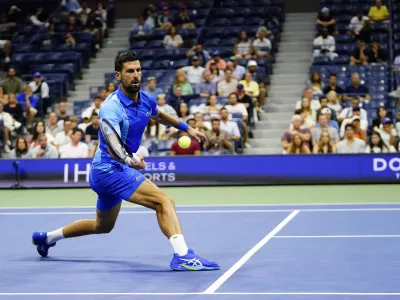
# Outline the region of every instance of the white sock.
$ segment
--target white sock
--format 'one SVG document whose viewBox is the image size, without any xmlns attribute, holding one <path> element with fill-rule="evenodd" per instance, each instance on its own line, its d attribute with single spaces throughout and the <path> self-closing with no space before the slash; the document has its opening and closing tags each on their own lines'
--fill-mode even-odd
<svg viewBox="0 0 400 300">
<path fill-rule="evenodd" d="M 182 234 L 175 234 L 177 235 L 173 235 L 169 240 L 174 250 L 174 253 L 176 253 L 181 256 L 183 256 L 187 254 L 188 252 L 188 248 Z"/>
<path fill-rule="evenodd" d="M 54 231 L 50 232 L 47 233 L 47 237 L 46 242 L 47 244 L 51 244 L 63 239 L 64 239 L 64 236 L 62 232 L 62 228 L 61 228 Z"/>
</svg>

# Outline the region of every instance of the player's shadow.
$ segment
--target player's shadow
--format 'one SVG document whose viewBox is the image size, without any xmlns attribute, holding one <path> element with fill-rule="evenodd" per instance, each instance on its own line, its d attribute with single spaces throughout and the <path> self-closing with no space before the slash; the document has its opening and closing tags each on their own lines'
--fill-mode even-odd
<svg viewBox="0 0 400 300">
<path fill-rule="evenodd" d="M 145 273 L 172 272 L 172 270 L 154 265 L 148 265 L 132 261 L 116 260 L 77 259 L 61 259 L 48 257 L 46 258 L 41 258 L 40 261 L 43 262 L 58 262 L 86 264 L 91 264 L 98 265 L 98 267 L 113 266 L 113 268 L 107 269 L 107 273 Z"/>
</svg>

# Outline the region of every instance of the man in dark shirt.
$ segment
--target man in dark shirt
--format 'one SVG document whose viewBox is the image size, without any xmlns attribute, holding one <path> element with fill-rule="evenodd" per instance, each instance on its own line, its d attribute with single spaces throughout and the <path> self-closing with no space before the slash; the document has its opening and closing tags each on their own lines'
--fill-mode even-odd
<svg viewBox="0 0 400 300">
<path fill-rule="evenodd" d="M 9 94 L 9 103 L 4 107 L 4 111 L 9 113 L 15 120 L 21 123 L 23 123 L 24 119 L 23 113 L 23 109 L 21 105 L 17 102 L 16 95 L 14 94 Z"/>
<path fill-rule="evenodd" d="M 366 49 L 366 45 L 364 41 L 362 40 L 358 40 L 358 47 L 354 49 L 354 50 L 350 58 L 350 65 L 362 65 L 360 64 L 367 65 L 368 63 L 368 58 Z"/>
<path fill-rule="evenodd" d="M 247 110 L 248 114 L 248 122 L 251 123 L 253 104 L 252 97 L 251 97 L 245 93 L 244 88 L 245 87 L 241 84 L 238 84 L 237 87 L 236 93 L 238 96 L 238 102 L 244 104 Z"/>
<path fill-rule="evenodd" d="M 91 125 L 87 126 L 86 129 L 85 133 L 86 135 L 86 142 L 92 141 L 96 141 L 98 140 L 99 122 L 99 117 L 97 113 L 95 112 L 94 111 L 91 117 Z"/>
<path fill-rule="evenodd" d="M 337 78 L 335 74 L 330 74 L 329 77 L 329 85 L 327 86 L 323 89 L 323 93 L 326 95 L 331 91 L 335 91 L 338 95 L 339 100 L 342 100 L 342 94 L 344 93 L 344 89 L 341 87 L 337 85 Z"/>
<path fill-rule="evenodd" d="M 319 32 L 320 31 L 324 28 L 326 28 L 328 31 L 330 35 L 334 35 L 336 33 L 335 30 L 336 21 L 335 19 L 330 13 L 329 9 L 326 7 L 324 7 L 321 11 L 316 22 L 319 28 Z"/>
<path fill-rule="evenodd" d="M 369 91 L 367 87 L 361 84 L 359 74 L 354 72 L 351 76 L 351 78 L 352 84 L 347 87 L 345 91 L 346 95 L 344 96 L 344 100 L 348 101 L 353 99 L 354 98 L 361 100 L 359 101 L 366 100 L 370 100 L 371 96 L 369 95 Z"/>
</svg>

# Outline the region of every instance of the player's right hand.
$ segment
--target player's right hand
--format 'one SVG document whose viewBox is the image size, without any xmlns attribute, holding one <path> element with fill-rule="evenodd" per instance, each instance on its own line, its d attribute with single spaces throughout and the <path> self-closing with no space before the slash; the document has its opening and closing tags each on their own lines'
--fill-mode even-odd
<svg viewBox="0 0 400 300">
<path fill-rule="evenodd" d="M 136 162 L 132 160 L 130 164 L 132 168 L 136 169 L 137 170 L 144 169 L 146 166 L 147 165 L 145 161 L 144 160 L 143 156 L 139 155 L 136 156 L 139 158 L 140 162 Z"/>
</svg>

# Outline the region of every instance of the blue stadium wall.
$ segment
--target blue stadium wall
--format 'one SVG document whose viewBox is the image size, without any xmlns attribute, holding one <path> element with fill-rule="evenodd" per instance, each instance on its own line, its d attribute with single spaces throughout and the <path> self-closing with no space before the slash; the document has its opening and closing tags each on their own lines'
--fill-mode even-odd
<svg viewBox="0 0 400 300">
<path fill-rule="evenodd" d="M 392 154 L 372 155 L 368 154 L 352 155 L 295 155 L 241 156 L 227 156 L 153 157 L 146 158 L 147 166 L 142 172 L 148 178 L 160 186 L 197 186 L 240 185 L 274 185 L 297 184 L 327 184 L 350 183 L 400 183 L 400 154 Z M 91 159 L 55 159 L 30 160 L 0 160 L 0 188 L 10 188 L 16 180 L 16 165 L 19 165 L 21 184 L 28 188 L 63 187 L 89 187 L 88 181 Z"/>
</svg>

